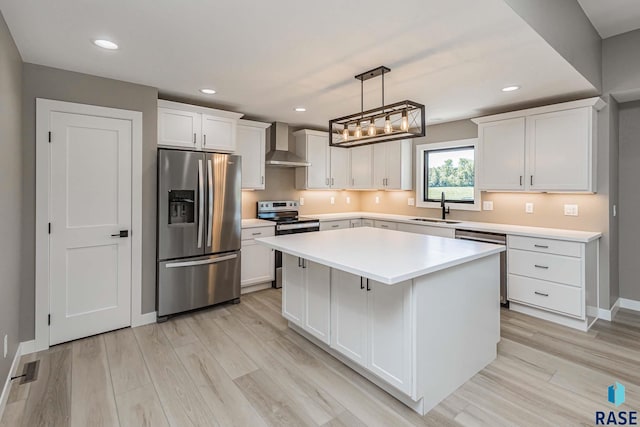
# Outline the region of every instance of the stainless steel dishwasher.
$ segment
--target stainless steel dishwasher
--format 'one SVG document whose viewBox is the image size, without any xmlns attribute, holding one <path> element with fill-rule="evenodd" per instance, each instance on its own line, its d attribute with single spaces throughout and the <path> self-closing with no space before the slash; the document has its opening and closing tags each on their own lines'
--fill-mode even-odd
<svg viewBox="0 0 640 427">
<path fill-rule="evenodd" d="M 455 229 L 455 238 L 458 239 L 503 245 L 506 245 L 506 235 L 497 233 L 485 232 L 461 229 Z M 500 304 L 508 308 L 507 291 L 507 258 L 506 251 L 500 252 Z"/>
</svg>

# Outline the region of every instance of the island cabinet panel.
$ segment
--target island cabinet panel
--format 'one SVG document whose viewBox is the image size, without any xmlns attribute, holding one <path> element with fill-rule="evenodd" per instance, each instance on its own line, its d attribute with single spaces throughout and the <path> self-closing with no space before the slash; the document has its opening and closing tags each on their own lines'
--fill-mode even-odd
<svg viewBox="0 0 640 427">
<path fill-rule="evenodd" d="M 331 347 L 363 367 L 367 367 L 367 347 L 366 343 L 367 335 L 367 301 L 366 288 L 361 277 L 341 270 L 331 269 Z"/>
<path fill-rule="evenodd" d="M 413 318 L 411 302 L 412 290 L 412 281 L 407 281 L 388 286 L 370 279 L 367 287 L 368 313 L 368 340 L 369 354 L 368 369 L 389 383 L 410 396 L 412 389 Z"/>
<path fill-rule="evenodd" d="M 306 277 L 305 304 L 304 329 L 325 343 L 330 345 L 330 268 L 317 263 L 305 260 L 304 267 Z"/>
<path fill-rule="evenodd" d="M 303 261 L 298 257 L 287 254 L 283 254 L 283 276 L 282 299 L 282 313 L 284 317 L 299 326 L 303 327 L 304 309 L 305 305 L 304 300 L 305 285 L 304 280 L 304 271 L 301 266 Z"/>
<path fill-rule="evenodd" d="M 283 253 L 283 301 L 282 308 L 284 317 L 322 341 L 326 344 L 330 344 L 330 268 L 326 266 L 301 258 Z"/>
</svg>

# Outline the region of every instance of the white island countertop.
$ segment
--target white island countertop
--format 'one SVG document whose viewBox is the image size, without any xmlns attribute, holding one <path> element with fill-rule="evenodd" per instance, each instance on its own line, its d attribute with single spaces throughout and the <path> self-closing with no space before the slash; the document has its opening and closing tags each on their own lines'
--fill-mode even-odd
<svg viewBox="0 0 640 427">
<path fill-rule="evenodd" d="M 308 233 L 303 233 L 254 239 L 258 243 L 280 251 L 386 284 L 391 285 L 501 252 L 505 250 L 504 246 L 417 234 L 367 227 L 363 227 Z"/>
</svg>

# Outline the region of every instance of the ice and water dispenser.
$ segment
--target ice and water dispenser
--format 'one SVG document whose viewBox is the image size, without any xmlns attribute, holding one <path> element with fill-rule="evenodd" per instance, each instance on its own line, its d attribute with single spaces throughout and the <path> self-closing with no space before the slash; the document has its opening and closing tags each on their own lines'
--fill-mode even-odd
<svg viewBox="0 0 640 427">
<path fill-rule="evenodd" d="M 195 190 L 169 190 L 169 225 L 183 225 L 195 223 Z"/>
</svg>

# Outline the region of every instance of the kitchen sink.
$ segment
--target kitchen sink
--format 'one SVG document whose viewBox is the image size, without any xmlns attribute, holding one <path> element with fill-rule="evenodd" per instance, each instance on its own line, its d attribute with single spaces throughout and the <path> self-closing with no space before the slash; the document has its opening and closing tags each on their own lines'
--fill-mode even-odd
<svg viewBox="0 0 640 427">
<path fill-rule="evenodd" d="M 411 220 L 416 221 L 427 222 L 438 223 L 453 224 L 457 224 L 461 222 L 462 221 L 450 220 L 445 220 L 434 218 L 414 218 Z"/>
</svg>

